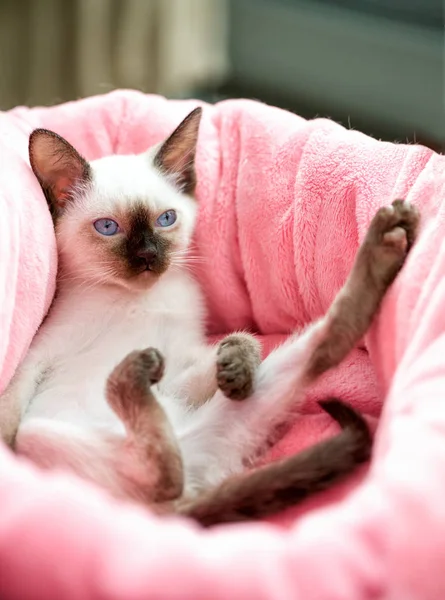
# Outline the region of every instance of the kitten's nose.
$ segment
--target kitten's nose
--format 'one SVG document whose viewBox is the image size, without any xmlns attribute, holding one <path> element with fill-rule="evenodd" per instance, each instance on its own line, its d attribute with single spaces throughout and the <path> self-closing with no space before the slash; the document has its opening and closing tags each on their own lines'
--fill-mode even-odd
<svg viewBox="0 0 445 600">
<path fill-rule="evenodd" d="M 142 249 L 137 252 L 137 257 L 145 261 L 146 267 L 149 269 L 153 263 L 153 262 L 157 256 L 157 251 L 155 247 L 154 246 L 150 246 Z"/>
</svg>

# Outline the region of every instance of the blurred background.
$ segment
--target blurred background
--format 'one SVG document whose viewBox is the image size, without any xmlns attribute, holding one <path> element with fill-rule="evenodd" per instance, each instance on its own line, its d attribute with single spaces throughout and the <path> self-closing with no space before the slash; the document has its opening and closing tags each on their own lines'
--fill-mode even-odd
<svg viewBox="0 0 445 600">
<path fill-rule="evenodd" d="M 17 105 L 48 105 L 124 87 L 180 98 L 197 97 L 211 102 L 238 96 L 258 99 L 293 111 L 305 117 L 328 116 L 346 125 L 382 139 L 421 142 L 437 150 L 445 150 L 444 14 L 442 0 L 0 0 L 0 110 Z"/>
</svg>

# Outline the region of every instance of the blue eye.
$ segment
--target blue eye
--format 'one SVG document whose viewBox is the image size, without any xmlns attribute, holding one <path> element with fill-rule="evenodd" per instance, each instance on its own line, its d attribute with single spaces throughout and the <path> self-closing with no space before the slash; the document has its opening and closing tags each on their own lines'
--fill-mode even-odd
<svg viewBox="0 0 445 600">
<path fill-rule="evenodd" d="M 172 225 L 176 222 L 177 218 L 177 213 L 173 210 L 168 210 L 160 215 L 156 221 L 156 224 L 161 227 L 168 227 Z"/>
<path fill-rule="evenodd" d="M 116 234 L 119 230 L 118 224 L 114 220 L 106 218 L 102 218 L 95 221 L 93 224 L 96 230 L 102 235 L 107 236 L 111 236 Z"/>
</svg>

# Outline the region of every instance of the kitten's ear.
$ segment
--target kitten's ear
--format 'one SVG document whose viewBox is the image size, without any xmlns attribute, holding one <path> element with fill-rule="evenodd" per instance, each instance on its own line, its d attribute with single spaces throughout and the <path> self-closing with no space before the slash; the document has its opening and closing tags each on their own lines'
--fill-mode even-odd
<svg viewBox="0 0 445 600">
<path fill-rule="evenodd" d="M 199 128 L 202 112 L 202 108 L 196 108 L 187 116 L 169 137 L 161 146 L 157 152 L 154 159 L 154 165 L 161 170 L 162 173 L 172 178 L 176 185 L 185 193 L 192 194 L 196 184 L 195 163 L 195 159 Z"/>
<path fill-rule="evenodd" d="M 31 133 L 29 141 L 29 156 L 32 169 L 40 184 L 48 202 L 53 217 L 60 215 L 67 203 L 72 198 L 73 190 L 77 185 L 88 183 L 91 179 L 91 170 L 87 161 L 63 138 L 54 132 L 43 129 L 36 129 Z"/>
</svg>

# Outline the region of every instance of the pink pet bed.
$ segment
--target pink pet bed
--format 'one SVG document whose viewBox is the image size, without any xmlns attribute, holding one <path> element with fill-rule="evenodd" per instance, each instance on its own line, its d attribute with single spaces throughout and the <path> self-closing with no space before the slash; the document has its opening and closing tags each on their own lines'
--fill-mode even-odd
<svg viewBox="0 0 445 600">
<path fill-rule="evenodd" d="M 318 409 L 315 401 L 334 394 L 361 409 L 378 427 L 371 465 L 347 482 L 312 501 L 266 522 L 229 526 L 207 531 L 180 519 L 164 520 L 139 507 L 114 501 L 98 489 L 63 473 L 42 472 L 0 446 L 0 599 L 5 600 L 152 600 L 354 600 L 384 598 L 395 600 L 442 600 L 445 594 L 445 158 L 423 147 L 382 143 L 324 120 L 307 121 L 280 110 L 249 101 L 227 101 L 204 109 L 197 160 L 200 215 L 196 236 L 196 252 L 203 258 L 197 270 L 209 302 L 211 335 L 248 327 L 263 336 L 266 351 L 293 330 L 323 314 L 347 276 L 359 244 L 376 209 L 400 196 L 421 207 L 422 232 L 403 270 L 384 301 L 380 315 L 363 343 L 343 364 L 307 392 L 294 425 L 272 450 L 270 459 L 293 452 L 336 430 L 333 424 Z M 56 267 L 55 245 L 51 221 L 42 192 L 30 169 L 26 149 L 31 129 L 42 126 L 60 133 L 90 160 L 111 153 L 137 153 L 166 136 L 197 103 L 168 101 L 162 98 L 124 91 L 50 108 L 19 108 L 0 115 L 0 388 L 4 389 L 25 352 L 52 299 Z"/>
</svg>

